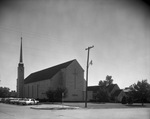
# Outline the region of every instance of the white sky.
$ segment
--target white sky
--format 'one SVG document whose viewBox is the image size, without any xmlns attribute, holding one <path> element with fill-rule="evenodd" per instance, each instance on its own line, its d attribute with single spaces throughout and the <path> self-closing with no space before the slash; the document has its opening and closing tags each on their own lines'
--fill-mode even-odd
<svg viewBox="0 0 150 119">
<path fill-rule="evenodd" d="M 81 65 L 86 70 L 87 51 L 84 49 L 90 46 L 94 45 L 94 48 L 90 52 L 90 57 L 93 61 L 93 65 L 89 69 L 89 85 L 97 85 L 100 80 L 104 80 L 107 75 L 111 75 L 114 80 L 114 83 L 118 84 L 120 88 L 124 88 L 140 80 L 147 79 L 150 84 L 150 16 L 148 7 L 143 3 L 137 0 L 113 0 L 5 0 L 0 3 L 0 81 L 1 79 L 0 86 L 6 86 L 13 90 L 16 90 L 17 69 L 19 61 L 20 47 L 20 38 L 22 33 L 23 41 L 23 60 L 25 67 L 25 77 L 27 77 L 30 73 L 62 63 L 76 58 Z"/>
</svg>

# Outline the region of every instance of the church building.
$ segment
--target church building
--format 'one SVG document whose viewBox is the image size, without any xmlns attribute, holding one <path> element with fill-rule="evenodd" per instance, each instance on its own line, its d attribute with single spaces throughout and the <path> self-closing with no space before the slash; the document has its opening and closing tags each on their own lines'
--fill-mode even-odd
<svg viewBox="0 0 150 119">
<path fill-rule="evenodd" d="M 20 61 L 18 66 L 18 70 L 17 89 L 18 97 L 25 97 L 39 99 L 47 99 L 46 92 L 49 88 L 54 89 L 60 88 L 64 88 L 67 90 L 67 94 L 63 101 L 84 101 L 85 89 L 85 88 L 84 69 L 81 66 L 76 59 L 60 64 L 32 73 L 24 79 L 24 68 L 22 56 L 22 37 L 21 40 L 21 44 L 20 57 Z"/>
</svg>

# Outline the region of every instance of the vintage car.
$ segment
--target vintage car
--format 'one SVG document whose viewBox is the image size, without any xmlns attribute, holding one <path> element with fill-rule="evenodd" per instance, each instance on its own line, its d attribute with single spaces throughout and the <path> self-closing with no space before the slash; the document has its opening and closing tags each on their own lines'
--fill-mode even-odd
<svg viewBox="0 0 150 119">
<path fill-rule="evenodd" d="M 10 100 L 10 103 L 13 104 L 19 104 L 19 101 L 23 100 L 23 98 L 17 98 Z"/>
<path fill-rule="evenodd" d="M 39 101 L 32 98 L 26 98 L 24 99 L 19 101 L 19 104 L 26 105 L 34 105 L 39 103 Z"/>
<path fill-rule="evenodd" d="M 8 98 L 4 98 L 3 101 L 5 103 L 10 103 L 10 101 L 16 99 L 14 98 L 10 97 Z"/>
</svg>

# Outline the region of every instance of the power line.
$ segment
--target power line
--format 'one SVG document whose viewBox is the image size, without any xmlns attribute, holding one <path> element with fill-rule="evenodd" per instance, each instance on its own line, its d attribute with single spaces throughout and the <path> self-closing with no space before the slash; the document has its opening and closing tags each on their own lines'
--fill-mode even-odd
<svg viewBox="0 0 150 119">
<path fill-rule="evenodd" d="M 14 32 L 18 34 L 20 37 L 20 34 L 23 38 L 23 42 L 25 40 L 31 40 L 29 39 L 36 40 L 38 38 L 39 40 L 39 38 L 45 41 L 47 40 L 48 41 L 54 41 L 57 39 L 53 37 L 54 38 L 51 37 L 47 34 L 41 34 L 33 32 L 28 32 L 20 31 L 19 29 L 15 28 L 11 27 L 13 26 L 9 27 L 0 26 L 0 30 L 1 30 L 5 32 Z M 24 49 L 29 49 L 42 51 L 44 49 L 30 47 L 28 46 L 23 46 Z M 4 42 L 10 45 L 17 46 L 19 46 L 19 43 L 18 45 L 13 42 L 6 41 Z"/>
<path fill-rule="evenodd" d="M 21 33 L 23 37 L 24 35 L 31 38 L 35 38 L 35 37 L 39 38 L 43 40 L 50 40 L 48 39 L 52 40 L 56 40 L 56 38 L 51 36 L 48 34 L 39 33 L 33 32 L 29 31 L 31 32 L 23 31 L 21 31 L 18 29 L 11 26 L 9 27 L 0 26 L 0 30 L 3 30 L 5 32 L 14 32 L 18 34 L 20 37 Z"/>
</svg>

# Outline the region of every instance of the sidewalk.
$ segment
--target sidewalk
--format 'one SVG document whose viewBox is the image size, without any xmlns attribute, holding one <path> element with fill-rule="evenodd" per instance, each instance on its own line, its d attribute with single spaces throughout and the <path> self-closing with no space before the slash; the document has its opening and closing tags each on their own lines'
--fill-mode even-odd
<svg viewBox="0 0 150 119">
<path fill-rule="evenodd" d="M 71 109 L 79 109 L 79 107 L 69 106 L 62 105 L 60 104 L 61 105 L 51 104 L 43 104 L 39 105 L 36 105 L 29 108 L 34 109 L 47 110 L 58 110 Z"/>
</svg>

